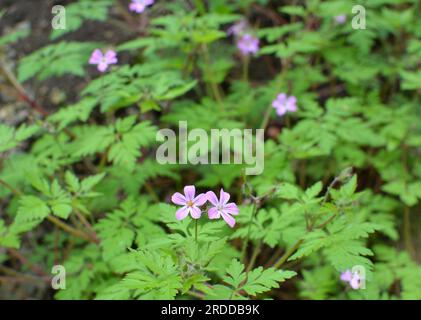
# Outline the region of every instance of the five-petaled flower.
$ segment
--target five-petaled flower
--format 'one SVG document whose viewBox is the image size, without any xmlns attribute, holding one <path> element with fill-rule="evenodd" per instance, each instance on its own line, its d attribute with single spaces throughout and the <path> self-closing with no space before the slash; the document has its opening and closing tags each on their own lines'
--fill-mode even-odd
<svg viewBox="0 0 421 320">
<path fill-rule="evenodd" d="M 133 11 L 137 13 L 141 13 L 145 10 L 147 6 L 152 6 L 150 5 L 154 4 L 154 0 L 132 0 L 129 6 L 130 11 Z"/>
<path fill-rule="evenodd" d="M 254 54 L 258 52 L 259 48 L 259 39 L 255 37 L 250 34 L 243 34 L 239 39 L 237 43 L 238 48 L 244 56 L 245 55 Z"/>
<path fill-rule="evenodd" d="M 110 64 L 116 64 L 118 60 L 117 59 L 117 55 L 115 51 L 111 50 L 108 50 L 104 55 L 100 49 L 95 49 L 92 53 L 90 58 L 89 60 L 89 64 L 96 65 L 97 65 L 97 69 L 101 72 L 105 72 Z"/>
<path fill-rule="evenodd" d="M 184 187 L 184 195 L 178 192 L 172 195 L 171 199 L 174 204 L 181 205 L 183 208 L 178 209 L 176 213 L 176 218 L 179 220 L 185 219 L 190 212 L 191 217 L 198 220 L 201 216 L 202 211 L 199 207 L 206 203 L 207 199 L 206 195 L 202 193 L 195 197 L 195 186 L 190 185 Z"/>
<path fill-rule="evenodd" d="M 215 193 L 211 191 L 207 192 L 206 195 L 208 200 L 213 206 L 208 211 L 208 215 L 210 219 L 219 219 L 221 216 L 230 227 L 233 228 L 235 224 L 235 219 L 230 215 L 237 215 L 239 211 L 237 206 L 234 202 L 228 203 L 230 197 L 230 193 L 224 192 L 222 188 L 220 191 L 220 198 L 218 199 Z"/>
<path fill-rule="evenodd" d="M 278 115 L 281 116 L 288 112 L 296 112 L 297 110 L 297 100 L 295 96 L 289 96 L 289 97 L 284 93 L 280 93 L 277 97 L 272 103 L 272 106 L 275 108 Z"/>
<path fill-rule="evenodd" d="M 349 270 L 345 270 L 347 271 L 341 273 L 340 278 L 342 281 L 347 282 L 350 284 L 351 288 L 355 290 L 361 288 L 362 282 L 362 277 L 356 272 L 353 273 Z"/>
</svg>

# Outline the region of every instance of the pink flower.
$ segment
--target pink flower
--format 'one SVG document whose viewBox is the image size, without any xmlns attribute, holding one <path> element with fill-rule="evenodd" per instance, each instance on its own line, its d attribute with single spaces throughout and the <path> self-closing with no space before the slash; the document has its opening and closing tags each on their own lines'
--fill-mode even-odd
<svg viewBox="0 0 421 320">
<path fill-rule="evenodd" d="M 189 213 L 195 219 L 199 219 L 201 215 L 201 209 L 197 206 L 201 206 L 206 203 L 207 199 L 206 195 L 202 193 L 195 197 L 195 186 L 190 185 L 184 187 L 184 191 L 185 195 L 180 194 L 182 193 L 177 192 L 173 194 L 171 200 L 174 204 L 181 205 L 183 208 L 178 209 L 176 213 L 176 218 L 179 220 L 186 218 Z"/>
<path fill-rule="evenodd" d="M 339 15 L 335 17 L 335 21 L 339 24 L 344 24 L 346 21 L 346 15 Z"/>
<path fill-rule="evenodd" d="M 148 6 L 152 5 L 154 2 L 154 0 L 132 0 L 129 6 L 129 10 L 138 13 L 142 13 L 146 8 Z"/>
<path fill-rule="evenodd" d="M 95 49 L 91 55 L 90 59 L 89 60 L 89 64 L 96 65 L 97 65 L 97 69 L 101 72 L 105 72 L 110 64 L 116 64 L 118 60 L 117 61 L 117 56 L 115 51 L 111 50 L 108 50 L 105 54 L 105 55 L 102 53 L 100 49 Z"/>
<path fill-rule="evenodd" d="M 361 286 L 361 280 L 362 280 L 361 276 L 357 273 L 356 272 L 352 273 L 350 270 L 346 270 L 346 271 L 341 273 L 340 279 L 345 282 L 347 282 L 350 284 L 351 288 L 355 290 L 360 288 Z"/>
<path fill-rule="evenodd" d="M 288 112 L 296 112 L 297 110 L 297 106 L 296 104 L 297 100 L 295 96 L 289 96 L 289 97 L 284 93 L 282 93 L 277 96 L 277 98 L 272 102 L 272 106 L 275 108 L 278 115 L 281 116 Z"/>
<path fill-rule="evenodd" d="M 258 52 L 259 48 L 259 39 L 249 34 L 243 34 L 239 39 L 237 43 L 237 46 L 243 55 L 254 54 Z"/>
<path fill-rule="evenodd" d="M 222 188 L 220 191 L 220 196 L 219 201 L 214 192 L 210 191 L 206 193 L 207 199 L 214 207 L 210 208 L 208 212 L 209 219 L 219 219 L 221 216 L 230 227 L 233 228 L 235 224 L 235 219 L 230 215 L 237 215 L 239 212 L 237 205 L 233 202 L 229 203 L 228 202 L 230 198 L 230 194 L 224 192 Z"/>
</svg>

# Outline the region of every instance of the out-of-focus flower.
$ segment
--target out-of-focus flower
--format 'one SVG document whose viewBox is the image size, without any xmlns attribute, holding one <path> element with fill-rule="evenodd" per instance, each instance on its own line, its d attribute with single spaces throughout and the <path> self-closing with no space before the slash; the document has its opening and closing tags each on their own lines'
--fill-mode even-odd
<svg viewBox="0 0 421 320">
<path fill-rule="evenodd" d="M 185 219 L 189 213 L 193 219 L 200 219 L 202 210 L 198 207 L 206 203 L 207 199 L 206 195 L 202 193 L 195 197 L 195 186 L 190 185 L 184 187 L 184 195 L 178 192 L 174 193 L 171 199 L 174 204 L 181 205 L 183 208 L 178 209 L 176 213 L 176 218 L 179 220 Z"/>
<path fill-rule="evenodd" d="M 355 290 L 360 288 L 362 283 L 362 279 L 360 275 L 359 274 L 355 272 L 353 274 L 350 270 L 346 270 L 346 271 L 341 273 L 340 278 L 342 281 L 347 282 L 350 284 L 351 288 Z"/>
<path fill-rule="evenodd" d="M 218 199 L 215 193 L 211 191 L 207 192 L 206 194 L 208 201 L 215 207 L 211 207 L 208 211 L 208 215 L 210 219 L 219 219 L 221 216 L 230 227 L 233 228 L 235 224 L 235 219 L 230 215 L 237 215 L 239 212 L 237 205 L 234 202 L 228 203 L 231 194 L 224 192 L 222 188 L 220 191 L 220 198 Z"/>
<path fill-rule="evenodd" d="M 237 46 L 240 51 L 244 55 L 254 54 L 258 52 L 259 48 L 259 39 L 249 34 L 244 34 L 239 38 L 237 42 Z"/>
<path fill-rule="evenodd" d="M 272 103 L 272 106 L 275 108 L 278 115 L 281 116 L 288 112 L 296 112 L 297 110 L 297 100 L 295 96 L 289 96 L 289 97 L 284 93 L 280 93 L 277 97 Z"/>
<path fill-rule="evenodd" d="M 335 21 L 339 24 L 344 24 L 346 21 L 346 15 L 339 15 L 335 17 Z"/>
<path fill-rule="evenodd" d="M 241 20 L 233 25 L 227 30 L 227 34 L 229 35 L 233 35 L 237 36 L 245 32 L 245 31 L 248 27 L 248 23 L 244 20 Z"/>
<path fill-rule="evenodd" d="M 137 13 L 142 13 L 146 8 L 146 7 L 151 5 L 154 4 L 154 0 L 132 0 L 129 6 L 130 11 L 133 11 Z"/>
<path fill-rule="evenodd" d="M 110 64 L 116 64 L 118 61 L 116 52 L 112 50 L 108 50 L 104 55 L 100 49 L 95 49 L 92 53 L 90 58 L 89 60 L 89 64 L 96 65 L 97 65 L 97 69 L 101 72 L 105 72 Z"/>
</svg>

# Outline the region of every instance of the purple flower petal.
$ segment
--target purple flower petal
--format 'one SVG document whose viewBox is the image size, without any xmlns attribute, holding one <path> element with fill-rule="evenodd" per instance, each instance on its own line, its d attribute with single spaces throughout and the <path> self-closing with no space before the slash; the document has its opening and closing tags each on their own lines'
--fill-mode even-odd
<svg viewBox="0 0 421 320">
<path fill-rule="evenodd" d="M 343 281 L 347 282 L 351 281 L 352 277 L 352 274 L 350 270 L 346 270 L 346 271 L 341 273 L 340 278 Z"/>
<path fill-rule="evenodd" d="M 133 11 L 137 13 L 141 13 L 145 10 L 146 6 L 137 2 L 132 2 L 131 4 L 130 2 L 129 9 L 131 11 Z"/>
<path fill-rule="evenodd" d="M 219 203 L 219 201 L 216 195 L 213 191 L 208 191 L 206 194 L 208 200 L 212 205 L 217 206 Z"/>
<path fill-rule="evenodd" d="M 281 93 L 279 94 L 278 95 L 276 99 L 282 104 L 285 103 L 287 99 L 287 95 L 285 93 Z"/>
<path fill-rule="evenodd" d="M 237 215 L 239 212 L 239 210 L 236 204 L 234 203 L 229 203 L 224 206 L 224 211 L 230 214 Z"/>
<path fill-rule="evenodd" d="M 185 206 L 177 210 L 176 215 L 176 219 L 181 220 L 182 220 L 187 217 L 187 216 L 189 212 L 189 211 L 188 207 Z"/>
<path fill-rule="evenodd" d="M 105 61 L 109 64 L 116 64 L 117 62 L 117 56 L 116 52 L 112 50 L 108 50 L 105 55 Z"/>
<path fill-rule="evenodd" d="M 276 109 L 276 113 L 280 116 L 283 116 L 287 111 L 285 107 L 282 106 Z"/>
<path fill-rule="evenodd" d="M 89 64 L 99 64 L 103 58 L 103 54 L 100 49 L 95 49 L 92 53 L 90 58 L 89 60 Z"/>
<path fill-rule="evenodd" d="M 213 207 L 208 210 L 208 217 L 211 219 L 218 219 L 220 218 L 220 214 L 216 207 Z"/>
<path fill-rule="evenodd" d="M 207 201 L 208 200 L 206 195 L 202 193 L 203 194 L 200 194 L 193 199 L 193 201 L 192 201 L 195 206 L 200 206 L 204 205 Z"/>
<path fill-rule="evenodd" d="M 228 225 L 232 228 L 235 226 L 235 219 L 231 216 L 230 215 L 223 212 L 221 212 L 222 217 Z"/>
<path fill-rule="evenodd" d="M 200 208 L 196 207 L 192 207 L 190 208 L 189 208 L 191 216 L 195 219 L 199 219 L 201 216 L 201 212 Z"/>
<path fill-rule="evenodd" d="M 360 288 L 360 280 L 361 280 L 359 276 L 355 274 L 352 278 L 349 283 L 350 283 L 351 288 L 355 290 Z"/>
<path fill-rule="evenodd" d="M 154 2 L 154 0 L 132 0 L 132 1 L 129 6 L 129 10 L 138 13 L 142 13 L 146 8 L 148 6 L 152 5 Z"/>
<path fill-rule="evenodd" d="M 191 185 L 184 187 L 184 191 L 185 197 L 187 201 L 192 201 L 194 199 L 195 195 L 195 186 Z"/>
<path fill-rule="evenodd" d="M 237 41 L 237 46 L 242 53 L 243 55 L 254 54 L 259 50 L 259 39 L 256 38 L 249 34 L 245 34 Z"/>
<path fill-rule="evenodd" d="M 106 71 L 108 67 L 108 63 L 104 61 L 102 61 L 98 64 L 97 68 L 100 72 L 104 72 Z"/>
<path fill-rule="evenodd" d="M 171 200 L 174 204 L 181 205 L 183 206 L 186 205 L 187 201 L 186 199 L 181 193 L 177 192 L 173 194 Z"/>
<path fill-rule="evenodd" d="M 220 198 L 219 203 L 223 205 L 224 205 L 228 202 L 230 198 L 230 194 L 223 191 L 223 189 L 221 189 L 220 192 Z"/>
</svg>

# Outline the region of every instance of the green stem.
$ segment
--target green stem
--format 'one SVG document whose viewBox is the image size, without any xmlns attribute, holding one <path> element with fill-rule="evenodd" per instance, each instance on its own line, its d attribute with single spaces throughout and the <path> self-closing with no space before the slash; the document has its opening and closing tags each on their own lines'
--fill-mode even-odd
<svg viewBox="0 0 421 320">
<path fill-rule="evenodd" d="M 242 261 L 246 261 L 245 260 L 246 249 L 249 241 L 251 229 L 251 225 L 253 221 L 255 213 L 256 213 L 257 209 L 257 205 L 254 201 L 253 210 L 248 225 L 248 229 L 247 236 L 243 244 L 241 253 Z"/>
<path fill-rule="evenodd" d="M 288 251 L 283 254 L 280 258 L 273 266 L 274 268 L 278 268 L 283 265 L 282 264 L 286 262 L 289 257 L 296 251 L 303 241 L 302 239 L 299 239 Z"/>
<path fill-rule="evenodd" d="M 246 269 L 246 273 L 247 273 L 252 269 L 259 254 L 261 250 L 261 245 L 262 241 L 260 240 L 256 245 L 254 249 L 249 263 Z"/>
<path fill-rule="evenodd" d="M 47 219 L 58 227 L 62 229 L 72 235 L 94 243 L 98 243 L 98 241 L 92 238 L 83 232 L 72 227 L 63 222 L 57 218 L 53 216 L 47 216 Z"/>
<path fill-rule="evenodd" d="M 3 180 L 0 179 L 0 184 L 4 186 L 11 191 L 14 195 L 19 196 L 23 195 L 22 194 L 21 192 L 13 187 L 9 184 Z"/>
<path fill-rule="evenodd" d="M 198 243 L 198 219 L 195 219 L 195 241 L 197 245 Z"/>
<path fill-rule="evenodd" d="M 415 249 L 412 243 L 411 232 L 410 215 L 410 211 L 408 206 L 405 206 L 404 211 L 404 239 L 405 247 L 408 252 L 412 258 L 415 258 Z"/>
<path fill-rule="evenodd" d="M 246 55 L 243 60 L 243 81 L 245 82 L 249 82 L 249 71 L 250 57 L 247 55 Z"/>
<path fill-rule="evenodd" d="M 267 126 L 269 121 L 271 112 L 273 108 L 271 104 L 269 104 L 265 112 L 263 120 L 260 126 L 261 129 L 266 129 Z"/>
</svg>

